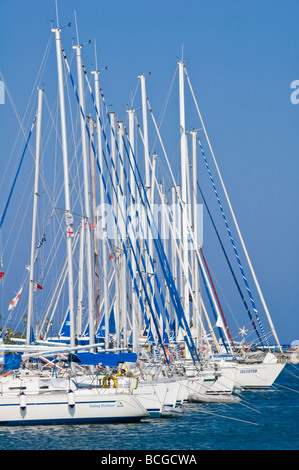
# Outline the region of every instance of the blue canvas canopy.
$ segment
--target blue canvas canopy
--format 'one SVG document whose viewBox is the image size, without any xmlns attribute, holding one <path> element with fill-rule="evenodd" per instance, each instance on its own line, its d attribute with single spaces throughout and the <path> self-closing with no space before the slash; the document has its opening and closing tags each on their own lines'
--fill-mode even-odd
<svg viewBox="0 0 299 470">
<path fill-rule="evenodd" d="M 18 369 L 20 367 L 22 360 L 22 354 L 8 353 L 4 355 L 4 362 L 3 371 L 14 370 Z"/>
<path fill-rule="evenodd" d="M 110 367 L 116 366 L 121 362 L 137 362 L 137 354 L 133 353 L 97 353 L 83 352 L 81 353 L 71 354 L 68 359 L 72 362 L 77 362 L 86 365 L 96 365 L 100 364 L 106 366 L 112 366 Z"/>
</svg>

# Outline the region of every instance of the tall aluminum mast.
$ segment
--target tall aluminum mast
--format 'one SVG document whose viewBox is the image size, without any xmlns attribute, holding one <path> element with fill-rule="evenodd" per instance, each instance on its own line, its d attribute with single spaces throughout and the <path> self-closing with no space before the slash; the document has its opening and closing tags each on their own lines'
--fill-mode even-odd
<svg viewBox="0 0 299 470">
<path fill-rule="evenodd" d="M 98 236 L 101 236 L 102 242 L 103 269 L 104 273 L 104 301 L 105 329 L 108 333 L 105 336 L 105 347 L 109 349 L 109 293 L 108 272 L 108 249 L 107 242 L 108 244 L 107 233 L 107 227 L 102 227 L 100 228 L 97 223 L 97 232 Z M 99 164 L 102 172 L 103 172 L 103 152 L 102 131 L 100 121 L 101 116 L 100 112 L 100 89 L 99 76 L 100 70 L 92 71 L 94 77 L 95 99 L 97 111 L 96 127 L 97 129 L 97 147 Z M 100 205 L 99 207 L 103 210 L 97 213 L 98 217 L 104 217 L 105 190 L 102 178 L 100 176 Z"/>
<path fill-rule="evenodd" d="M 113 183 L 115 190 L 113 193 L 113 208 L 116 216 L 117 222 L 119 219 L 119 210 L 117 198 L 119 193 L 119 190 L 117 181 L 116 172 L 118 172 L 118 163 L 116 143 L 117 127 L 117 116 L 115 112 L 110 112 L 111 130 L 110 134 L 111 142 L 111 155 L 115 170 L 112 174 Z M 115 320 L 116 326 L 119 322 L 120 314 L 120 274 L 119 270 L 120 264 L 120 248 L 118 228 L 115 222 L 114 224 L 114 235 L 115 255 L 116 253 L 114 267 L 115 265 L 115 297 L 114 310 Z"/>
<path fill-rule="evenodd" d="M 121 316 L 119 320 L 119 326 L 117 326 L 117 348 L 120 344 L 121 330 L 122 327 L 123 339 L 123 346 L 126 347 L 127 345 L 127 292 L 126 269 L 126 261 L 125 257 L 122 252 L 122 254 L 119 265 L 120 277 L 120 312 Z M 120 164 L 120 185 L 118 193 L 122 214 L 122 217 L 119 218 L 119 222 L 121 233 L 122 240 L 125 242 L 126 236 L 126 226 L 125 226 L 127 206 L 126 201 L 124 179 L 124 167 Z M 121 158 L 124 163 L 124 148 L 123 139 L 125 132 L 125 126 L 124 122 L 118 121 L 118 146 Z"/>
<path fill-rule="evenodd" d="M 99 275 L 99 242 L 96 229 L 97 213 L 96 183 L 95 159 L 94 148 L 94 121 L 89 115 L 89 120 L 90 146 L 90 160 L 91 182 L 92 204 L 92 211 L 93 231 L 92 229 L 93 236 L 94 272 L 94 287 L 95 309 L 95 322 L 96 328 L 99 324 L 100 320 L 100 303 L 99 294 L 100 288 Z"/>
<path fill-rule="evenodd" d="M 198 218 L 197 203 L 198 205 L 197 194 L 197 132 L 195 131 L 191 131 L 192 141 L 192 154 L 193 184 L 193 222 L 194 242 L 198 245 L 199 240 L 198 225 L 199 221 Z M 195 320 L 195 324 L 197 332 L 197 345 L 200 346 L 201 342 L 201 319 L 197 318 L 196 311 L 197 308 L 200 316 L 201 311 L 200 294 L 200 288 L 199 269 L 196 255 L 195 246 L 192 254 L 193 258 L 194 268 L 193 278 L 194 286 L 193 288 L 196 306 L 196 308 L 193 308 L 193 314 L 196 315 Z"/>
<path fill-rule="evenodd" d="M 149 154 L 148 131 L 147 109 L 146 96 L 145 74 L 143 74 L 139 76 L 141 83 L 142 106 L 143 124 L 143 134 L 144 144 L 145 166 L 145 184 L 146 192 L 150 187 L 150 175 Z"/>
<path fill-rule="evenodd" d="M 135 160 L 133 155 L 135 151 L 135 138 L 134 129 L 135 110 L 133 109 L 128 110 L 129 118 L 129 135 L 130 149 L 129 153 L 130 165 L 130 183 L 132 198 L 134 201 L 134 206 L 130 206 L 133 211 L 131 214 L 132 219 L 135 219 L 136 213 L 135 207 L 137 203 L 136 193 L 135 172 Z M 133 346 L 133 352 L 137 353 L 139 345 L 139 313 L 137 293 L 133 281 L 132 284 L 132 314 Z M 133 276 L 136 276 L 137 268 L 135 258 L 133 252 L 136 253 L 136 240 L 133 232 L 131 236 L 132 243 L 132 255 L 131 260 L 132 266 Z"/>
<path fill-rule="evenodd" d="M 39 174 L 40 151 L 41 133 L 42 102 L 43 94 L 43 90 L 38 88 L 38 106 L 36 119 L 37 123 L 36 128 L 36 145 L 35 168 L 35 177 L 34 186 L 33 207 L 32 229 L 31 246 L 30 270 L 29 285 L 28 308 L 27 320 L 26 343 L 28 346 L 30 343 L 30 334 L 33 312 L 33 303 L 34 281 L 34 272 L 35 250 L 36 231 L 37 211 L 38 196 Z"/>
<path fill-rule="evenodd" d="M 61 34 L 60 36 L 61 30 L 59 27 L 51 30 L 55 32 L 58 80 L 60 107 L 61 130 L 62 138 L 63 165 L 64 171 L 64 183 L 65 207 L 66 221 L 71 212 L 70 202 L 69 181 L 68 150 L 67 139 L 66 125 L 65 102 L 63 80 L 62 55 Z M 70 343 L 71 347 L 75 347 L 75 329 L 74 306 L 73 279 L 73 270 L 72 247 L 72 238 L 67 236 L 67 248 L 68 270 L 68 284 L 69 298 L 70 320 Z"/>
<path fill-rule="evenodd" d="M 80 107 L 80 119 L 81 131 L 82 147 L 83 167 L 84 189 L 84 203 L 86 222 L 85 230 L 86 240 L 87 274 L 88 294 L 88 306 L 89 328 L 89 340 L 90 344 L 94 344 L 95 329 L 94 326 L 95 322 L 94 313 L 94 291 L 93 287 L 92 264 L 91 235 L 90 229 L 91 217 L 89 193 L 90 195 L 89 187 L 88 158 L 86 128 L 85 105 L 83 78 L 83 71 L 81 50 L 82 46 L 79 44 L 73 47 L 76 51 L 78 82 L 78 91 Z"/>
<path fill-rule="evenodd" d="M 185 124 L 185 111 L 184 88 L 184 65 L 181 60 L 179 63 L 179 92 L 180 114 L 180 133 L 181 137 L 180 141 L 181 145 L 181 191 L 182 189 L 181 197 L 183 206 L 182 217 L 182 227 L 183 249 L 183 262 L 184 266 L 183 285 L 183 305 L 184 311 L 188 324 L 190 325 L 189 299 L 188 278 L 188 225 L 189 227 L 188 220 L 184 220 L 188 216 L 187 205 L 187 167 L 188 163 L 187 152 L 187 140 Z"/>
</svg>

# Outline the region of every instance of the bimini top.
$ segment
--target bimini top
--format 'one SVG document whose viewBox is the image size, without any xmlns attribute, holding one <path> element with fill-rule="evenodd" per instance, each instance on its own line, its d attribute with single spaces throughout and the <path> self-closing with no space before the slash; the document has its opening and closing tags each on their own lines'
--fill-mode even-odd
<svg viewBox="0 0 299 470">
<path fill-rule="evenodd" d="M 70 354 L 68 358 L 70 362 L 75 362 L 80 363 L 84 365 L 95 365 L 112 366 L 110 367 L 116 366 L 120 363 L 127 362 L 137 362 L 137 354 L 133 353 L 101 353 L 81 352 L 83 353 Z"/>
</svg>

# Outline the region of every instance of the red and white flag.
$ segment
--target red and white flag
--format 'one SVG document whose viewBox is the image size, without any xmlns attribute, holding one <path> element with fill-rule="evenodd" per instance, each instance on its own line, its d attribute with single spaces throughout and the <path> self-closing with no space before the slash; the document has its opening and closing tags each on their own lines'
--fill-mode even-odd
<svg viewBox="0 0 299 470">
<path fill-rule="evenodd" d="M 67 237 L 70 238 L 74 237 L 74 233 L 71 227 L 68 227 L 67 230 Z"/>
<path fill-rule="evenodd" d="M 18 293 L 9 304 L 8 310 L 10 310 L 16 307 L 17 304 L 21 294 L 23 288 L 21 288 Z"/>
<path fill-rule="evenodd" d="M 42 290 L 43 288 L 40 284 L 36 283 L 35 285 L 34 283 L 34 291 L 38 290 Z"/>
</svg>

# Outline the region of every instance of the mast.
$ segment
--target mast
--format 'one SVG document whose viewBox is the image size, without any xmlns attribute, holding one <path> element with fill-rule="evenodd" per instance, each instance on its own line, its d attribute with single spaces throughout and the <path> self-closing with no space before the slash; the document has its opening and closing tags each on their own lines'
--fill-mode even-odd
<svg viewBox="0 0 299 470">
<path fill-rule="evenodd" d="M 34 194 L 33 197 L 33 210 L 32 227 L 31 248 L 30 269 L 29 286 L 28 309 L 27 322 L 26 345 L 30 345 L 30 334 L 33 312 L 33 304 L 34 282 L 34 271 L 35 249 L 36 229 L 38 196 L 39 174 L 40 149 L 41 135 L 42 102 L 43 94 L 43 90 L 38 88 L 38 106 L 36 119 L 37 123 L 36 130 L 36 146 L 35 169 Z"/>
<path fill-rule="evenodd" d="M 155 188 L 156 170 L 157 159 L 158 157 L 157 152 L 153 154 L 152 166 L 151 183 L 151 187 L 149 191 L 149 198 L 151 210 L 154 211 Z M 152 259 L 154 258 L 153 241 L 151 230 L 149 230 L 148 233 L 148 239 L 149 255 Z M 151 265 L 150 264 L 148 271 L 150 271 L 149 275 L 153 274 Z M 155 286 L 153 284 L 153 291 Z"/>
<path fill-rule="evenodd" d="M 143 137 L 144 153 L 145 175 L 145 181 L 144 188 L 148 201 L 152 200 L 151 199 L 150 190 L 150 173 L 149 150 L 148 130 L 147 107 L 146 87 L 145 78 L 145 74 L 141 74 L 139 77 L 141 82 L 141 92 L 142 106 L 143 128 Z M 146 220 L 145 207 L 142 207 L 141 224 L 142 224 L 143 236 L 148 242 L 150 237 L 150 230 L 148 230 L 148 225 Z M 146 258 L 146 272 L 151 274 L 150 263 L 148 257 L 145 253 L 145 244 L 143 240 L 141 240 L 141 245 L 143 254 Z M 150 250 L 152 242 L 149 242 Z"/>
<path fill-rule="evenodd" d="M 118 195 L 118 199 L 120 208 L 119 209 L 123 216 L 119 218 L 118 223 L 121 236 L 123 240 L 126 236 L 126 228 L 125 224 L 126 216 L 125 188 L 124 183 L 124 168 L 121 163 L 119 166 L 119 178 Z M 123 140 L 124 132 L 125 130 L 123 122 L 119 121 L 118 123 L 118 129 L 117 133 L 118 137 L 118 143 L 119 155 L 124 163 Z"/>
<path fill-rule="evenodd" d="M 167 199 L 163 189 L 163 185 L 162 184 L 160 185 L 161 199 L 162 208 L 161 215 L 161 232 L 164 250 L 167 259 L 168 259 L 169 237 L 169 230 L 168 226 L 166 222 L 166 218 L 165 211 L 167 212 L 167 217 L 169 213 L 169 209 Z M 168 311 L 169 311 L 170 301 L 170 297 L 168 285 L 166 279 L 164 283 L 165 289 L 165 305 Z"/>
<path fill-rule="evenodd" d="M 72 47 L 76 50 L 77 71 L 78 77 L 78 91 L 80 107 L 80 119 L 81 133 L 82 147 L 83 167 L 84 189 L 84 203 L 86 222 L 85 228 L 86 232 L 86 248 L 87 268 L 88 300 L 89 335 L 89 340 L 90 344 L 94 344 L 94 304 L 92 268 L 91 236 L 90 228 L 91 216 L 90 210 L 89 191 L 88 159 L 86 129 L 85 106 L 85 102 L 83 80 L 82 60 L 81 51 L 82 46 L 78 44 L 78 45 Z"/>
<path fill-rule="evenodd" d="M 97 212 L 96 187 L 95 161 L 94 148 L 94 120 L 89 116 L 89 129 L 91 142 L 90 143 L 90 159 L 91 181 L 92 203 L 92 209 L 93 231 L 93 241 L 94 263 L 94 278 L 95 300 L 95 322 L 98 327 L 100 320 L 100 308 L 99 291 L 100 287 L 99 280 L 99 247 L 96 228 Z"/>
<path fill-rule="evenodd" d="M 134 155 L 135 149 L 134 128 L 135 110 L 133 109 L 128 110 L 129 118 L 129 135 L 130 149 L 129 153 L 130 165 L 130 184 L 132 197 L 134 204 L 133 213 L 131 213 L 131 217 L 135 222 L 136 214 L 136 207 L 137 203 L 136 196 L 135 171 L 135 162 Z M 139 316 L 136 289 L 132 278 L 132 322 L 133 352 L 137 353 L 139 344 Z M 131 260 L 133 275 L 136 279 L 136 272 L 137 270 L 135 258 L 133 252 L 136 253 L 136 240 L 133 232 L 131 236 L 132 247 L 132 253 Z"/>
<path fill-rule="evenodd" d="M 146 93 L 145 74 L 143 74 L 139 76 L 141 83 L 142 106 L 143 124 L 143 131 L 144 145 L 145 167 L 145 184 L 146 192 L 150 187 L 150 178 L 149 157 L 149 153 L 148 130 L 147 110 L 146 97 Z"/>
<path fill-rule="evenodd" d="M 152 177 L 151 182 L 151 186 L 150 203 L 152 207 L 154 203 L 155 189 L 155 185 L 156 167 L 157 157 L 158 157 L 157 153 L 154 153 L 153 155 L 152 168 L 152 173 L 151 177 Z"/>
<path fill-rule="evenodd" d="M 107 242 L 108 244 L 107 233 L 107 227 L 101 227 L 101 233 L 99 233 L 99 227 L 97 227 L 97 231 L 98 235 L 101 235 L 102 243 L 103 268 L 104 274 L 104 299 L 105 331 L 108 331 L 108 335 L 105 335 L 105 345 L 106 349 L 109 348 L 109 294 L 108 271 L 108 249 Z M 98 115 L 96 120 L 97 136 L 97 142 L 98 156 L 100 167 L 103 172 L 103 157 L 102 134 L 101 126 L 99 121 L 100 115 L 100 95 L 99 70 L 97 70 L 92 72 L 94 76 L 94 80 L 95 96 L 96 106 Z M 100 208 L 103 210 L 98 213 L 98 218 L 104 216 L 105 190 L 102 178 L 100 178 Z"/>
<path fill-rule="evenodd" d="M 83 287 L 84 289 L 83 280 L 84 252 L 85 234 L 85 230 L 84 228 L 85 224 L 85 220 L 83 216 L 81 218 L 80 241 L 79 259 L 78 282 L 78 290 L 77 313 L 77 324 L 76 333 L 79 338 L 82 334 L 82 328 L 83 308 Z"/>
<path fill-rule="evenodd" d="M 69 181 L 68 152 L 65 107 L 65 102 L 63 82 L 62 53 L 61 37 L 60 36 L 61 29 L 58 27 L 51 30 L 55 33 L 58 79 L 60 106 L 61 129 L 62 137 L 63 165 L 64 171 L 64 184 L 65 204 L 66 222 L 68 217 L 71 213 L 70 202 Z M 68 284 L 69 298 L 70 320 L 70 343 L 71 347 L 75 347 L 75 330 L 74 307 L 73 278 L 72 240 L 72 237 L 67 237 L 67 248 L 68 270 Z"/>
<path fill-rule="evenodd" d="M 177 234 L 177 218 L 178 214 L 177 209 L 178 206 L 176 202 L 176 190 L 175 186 L 171 186 L 172 202 L 172 224 L 172 229 L 173 235 L 171 239 L 172 266 L 173 280 L 174 278 L 175 285 L 178 290 L 178 284 L 177 261 L 176 244 Z M 178 329 L 178 320 L 176 314 L 175 316 L 175 337 L 177 337 Z"/>
<path fill-rule="evenodd" d="M 117 220 L 119 220 L 118 213 L 118 205 L 117 198 L 119 189 L 117 182 L 116 173 L 118 170 L 117 158 L 116 147 L 116 138 L 117 132 L 116 128 L 117 124 L 117 116 L 115 112 L 110 112 L 111 130 L 111 155 L 115 170 L 114 172 L 112 169 L 112 178 L 115 191 L 113 191 L 113 207 L 115 214 Z M 120 266 L 119 259 L 120 254 L 119 245 L 119 238 L 117 226 L 118 225 L 114 224 L 114 235 L 115 257 L 115 297 L 114 310 L 116 329 L 119 325 L 120 311 L 120 289 L 119 266 Z M 109 324 L 108 326 L 108 332 L 109 330 Z"/>
<path fill-rule="evenodd" d="M 193 225 L 194 241 L 198 247 L 199 236 L 198 229 L 198 223 L 197 198 L 197 149 L 196 145 L 197 133 L 196 131 L 191 131 L 192 141 L 192 156 L 193 184 L 192 182 L 193 190 Z M 196 253 L 196 248 L 195 246 L 192 254 L 193 256 L 194 269 L 193 278 L 194 281 L 193 288 L 196 306 L 197 307 L 192 309 L 195 315 L 196 309 L 198 309 L 200 315 L 201 310 L 200 295 L 199 273 Z M 194 319 L 197 333 L 197 345 L 200 346 L 201 342 L 201 319 L 196 315 Z"/>
<path fill-rule="evenodd" d="M 183 263 L 184 267 L 183 282 L 183 302 L 184 312 L 189 326 L 190 324 L 189 297 L 188 280 L 188 226 L 187 213 L 188 215 L 187 206 L 187 167 L 188 163 L 187 150 L 187 142 L 185 126 L 185 111 L 184 88 L 184 65 L 181 60 L 179 63 L 179 90 L 180 112 L 180 131 L 181 137 L 180 141 L 181 151 L 181 196 L 183 208 L 182 213 L 182 226 L 183 248 Z"/>
<path fill-rule="evenodd" d="M 122 330 L 123 338 L 123 346 L 126 347 L 127 345 L 127 294 L 126 271 L 126 261 L 123 251 L 122 254 L 119 268 L 120 274 L 120 282 L 121 286 L 120 295 L 120 311 L 121 317 L 119 320 L 119 325 L 117 325 L 117 342 L 116 346 L 119 347 L 120 343 L 121 333 Z M 120 178 L 119 199 L 123 216 L 120 218 L 119 223 L 121 230 L 121 235 L 124 243 L 125 242 L 126 234 L 125 219 L 126 221 L 126 203 L 124 179 L 124 169 L 123 165 L 120 165 Z M 118 121 L 118 145 L 121 158 L 124 163 L 124 150 L 123 139 L 125 131 L 125 127 L 124 122 Z M 123 193 L 121 195 L 121 188 Z"/>
</svg>

